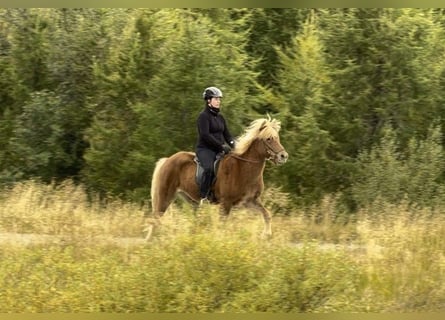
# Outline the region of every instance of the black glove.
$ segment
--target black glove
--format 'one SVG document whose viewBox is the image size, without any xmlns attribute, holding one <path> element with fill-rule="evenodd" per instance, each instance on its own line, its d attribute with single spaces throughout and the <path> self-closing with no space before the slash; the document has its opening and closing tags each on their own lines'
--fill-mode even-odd
<svg viewBox="0 0 445 320">
<path fill-rule="evenodd" d="M 231 147 L 226 144 L 223 144 L 222 147 L 224 153 L 226 154 L 230 153 L 231 149 L 232 151 Z"/>
</svg>

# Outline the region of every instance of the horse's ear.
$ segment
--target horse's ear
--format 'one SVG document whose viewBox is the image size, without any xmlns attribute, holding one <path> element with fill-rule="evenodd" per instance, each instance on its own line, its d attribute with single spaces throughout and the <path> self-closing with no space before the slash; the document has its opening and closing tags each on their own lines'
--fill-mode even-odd
<svg viewBox="0 0 445 320">
<path fill-rule="evenodd" d="M 261 132 L 266 126 L 267 120 L 264 120 L 260 127 L 259 131 Z"/>
</svg>

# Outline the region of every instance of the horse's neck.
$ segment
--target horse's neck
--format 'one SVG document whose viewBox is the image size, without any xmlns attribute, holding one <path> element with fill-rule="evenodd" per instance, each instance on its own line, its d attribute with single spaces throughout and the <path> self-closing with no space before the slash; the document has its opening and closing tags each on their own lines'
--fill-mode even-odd
<svg viewBox="0 0 445 320">
<path fill-rule="evenodd" d="M 265 164 L 266 156 L 259 153 L 257 149 L 253 146 L 251 146 L 242 154 L 239 156 L 243 159 L 246 159 L 246 161 L 242 161 L 249 166 L 262 171 L 264 168 Z"/>
</svg>

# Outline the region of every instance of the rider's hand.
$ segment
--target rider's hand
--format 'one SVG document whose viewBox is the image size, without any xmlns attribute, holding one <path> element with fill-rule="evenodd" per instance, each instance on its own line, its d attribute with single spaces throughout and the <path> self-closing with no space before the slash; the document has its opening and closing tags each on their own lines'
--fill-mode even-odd
<svg viewBox="0 0 445 320">
<path fill-rule="evenodd" d="M 231 149 L 232 151 L 231 147 L 226 144 L 223 144 L 222 147 L 224 153 L 226 154 L 230 153 Z"/>
</svg>

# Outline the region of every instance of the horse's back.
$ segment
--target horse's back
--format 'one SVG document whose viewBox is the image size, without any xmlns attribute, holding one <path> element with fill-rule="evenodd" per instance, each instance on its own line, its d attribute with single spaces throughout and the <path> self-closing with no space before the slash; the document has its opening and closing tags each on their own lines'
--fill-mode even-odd
<svg viewBox="0 0 445 320">
<path fill-rule="evenodd" d="M 195 154 L 194 152 L 186 151 L 179 151 L 169 157 L 170 159 L 185 160 L 193 160 L 195 156 Z"/>
</svg>

